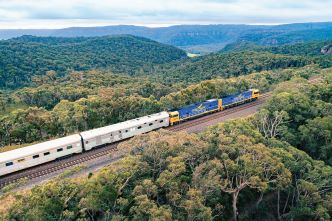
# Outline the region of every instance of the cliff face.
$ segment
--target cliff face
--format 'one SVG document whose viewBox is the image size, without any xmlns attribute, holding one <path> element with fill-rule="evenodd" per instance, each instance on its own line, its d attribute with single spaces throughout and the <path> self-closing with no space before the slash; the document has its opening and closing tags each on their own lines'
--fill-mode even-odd
<svg viewBox="0 0 332 221">
<path fill-rule="evenodd" d="M 332 54 L 332 45 L 325 45 L 325 46 L 321 48 L 321 53 L 324 54 Z"/>
</svg>

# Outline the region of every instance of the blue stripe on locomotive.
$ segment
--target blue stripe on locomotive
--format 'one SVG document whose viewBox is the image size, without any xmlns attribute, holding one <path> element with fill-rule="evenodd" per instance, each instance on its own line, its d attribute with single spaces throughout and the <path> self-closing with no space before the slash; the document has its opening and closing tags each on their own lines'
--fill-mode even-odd
<svg viewBox="0 0 332 221">
<path fill-rule="evenodd" d="M 230 105 L 234 103 L 240 102 L 244 100 L 252 98 L 252 91 L 250 90 L 248 91 L 247 91 L 237 94 L 232 95 L 222 98 L 222 106 L 225 106 Z"/>
<path fill-rule="evenodd" d="M 213 99 L 197 103 L 183 107 L 182 108 L 178 110 L 180 118 L 181 119 L 183 119 L 196 116 L 202 114 L 206 112 L 211 111 L 218 109 L 218 99 Z"/>
</svg>

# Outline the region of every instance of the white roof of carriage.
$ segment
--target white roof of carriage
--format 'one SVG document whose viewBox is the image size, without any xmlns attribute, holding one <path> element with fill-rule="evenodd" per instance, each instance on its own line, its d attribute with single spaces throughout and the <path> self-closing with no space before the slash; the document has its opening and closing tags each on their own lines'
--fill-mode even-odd
<svg viewBox="0 0 332 221">
<path fill-rule="evenodd" d="M 65 146 L 73 143 L 80 142 L 81 138 L 80 135 L 76 134 L 72 135 L 61 138 L 40 143 L 29 146 L 24 147 L 1 153 L 0 154 L 0 163 L 3 163 L 30 156 L 49 151 L 49 150 L 56 149 L 54 148 Z"/>
<path fill-rule="evenodd" d="M 167 120 L 169 116 L 168 112 L 164 111 L 165 112 L 161 112 L 138 118 L 119 123 L 99 128 L 86 131 L 80 133 L 83 139 L 90 139 L 99 136 L 107 134 L 113 132 L 130 128 L 136 127 L 144 124 L 145 123 L 149 123 L 155 121 L 161 120 L 167 118 Z"/>
</svg>

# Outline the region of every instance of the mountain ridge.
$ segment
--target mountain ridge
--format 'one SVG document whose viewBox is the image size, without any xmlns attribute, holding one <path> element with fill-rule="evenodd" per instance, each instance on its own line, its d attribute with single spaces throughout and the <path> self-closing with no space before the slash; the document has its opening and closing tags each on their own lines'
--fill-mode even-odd
<svg viewBox="0 0 332 221">
<path fill-rule="evenodd" d="M 199 25 L 180 25 L 165 27 L 149 27 L 130 25 L 104 26 L 96 27 L 72 27 L 60 29 L 0 29 L 0 39 L 7 39 L 24 35 L 31 35 L 43 37 L 90 37 L 111 35 L 128 34 L 151 39 L 163 43 L 172 45 L 186 50 L 190 52 L 199 53 L 207 53 L 217 51 L 221 49 L 226 45 L 241 40 L 246 40 L 255 42 L 264 45 L 278 45 L 288 43 L 297 43 L 312 40 L 319 40 L 332 38 L 332 22 L 321 22 L 317 23 L 300 23 L 277 25 L 247 25 L 241 24 L 237 25 L 231 24 Z"/>
</svg>

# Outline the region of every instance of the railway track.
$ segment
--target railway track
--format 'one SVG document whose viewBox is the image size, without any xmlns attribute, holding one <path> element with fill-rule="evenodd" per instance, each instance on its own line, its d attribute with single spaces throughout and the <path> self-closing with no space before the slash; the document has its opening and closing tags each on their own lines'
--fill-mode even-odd
<svg viewBox="0 0 332 221">
<path fill-rule="evenodd" d="M 51 173 L 57 172 L 65 169 L 91 160 L 96 159 L 111 153 L 117 151 L 117 147 L 118 143 L 114 143 L 109 145 L 94 149 L 80 154 L 74 155 L 64 159 L 61 159 L 41 165 L 1 177 L 0 180 L 0 190 L 7 185 L 17 182 L 22 179 L 32 179 L 42 177 Z M 166 128 L 168 130 L 176 132 L 185 130 L 189 128 L 195 127 L 199 127 L 199 125 L 237 112 L 261 105 L 272 95 L 271 91 L 266 93 L 262 94 L 258 100 L 228 109 L 188 121 Z M 321 79 L 318 77 L 314 77 L 309 80 L 310 83 L 316 83 Z"/>
</svg>

